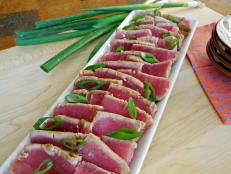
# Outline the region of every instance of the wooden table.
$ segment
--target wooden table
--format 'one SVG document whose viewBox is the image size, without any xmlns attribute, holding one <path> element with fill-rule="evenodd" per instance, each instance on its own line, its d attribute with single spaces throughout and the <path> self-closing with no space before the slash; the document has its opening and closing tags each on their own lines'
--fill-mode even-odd
<svg viewBox="0 0 231 174">
<path fill-rule="evenodd" d="M 223 125 L 217 116 L 201 88 L 197 79 L 188 61 L 186 59 L 179 76 L 159 127 L 143 166 L 141 174 L 171 174 L 182 173 L 186 174 L 211 173 L 217 174 L 218 173 L 228 174 L 231 170 L 231 153 L 230 149 L 231 145 L 231 127 Z M 73 39 L 55 43 L 23 47 L 14 47 L 0 52 L 0 148 L 0 162 L 2 163 L 15 148 L 31 128 L 33 123 L 44 113 L 76 75 L 86 62 L 87 55 L 94 45 L 93 43 L 72 56 L 49 74 L 46 74 L 39 69 L 39 65 L 52 56 L 75 41 L 77 39 Z M 167 12 L 183 16 L 188 16 L 193 17 L 199 20 L 200 26 L 220 19 L 221 15 L 205 7 L 196 9 L 172 9 Z"/>
</svg>

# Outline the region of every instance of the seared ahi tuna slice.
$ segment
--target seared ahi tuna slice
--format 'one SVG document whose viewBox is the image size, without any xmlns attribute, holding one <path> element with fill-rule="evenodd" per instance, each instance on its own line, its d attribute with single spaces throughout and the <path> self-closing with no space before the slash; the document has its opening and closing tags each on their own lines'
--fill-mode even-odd
<svg viewBox="0 0 231 174">
<path fill-rule="evenodd" d="M 23 162 L 19 160 L 16 161 L 12 164 L 10 169 L 9 174 L 33 174 L 35 169 L 31 166 L 26 163 Z"/>
<path fill-rule="evenodd" d="M 76 139 L 76 134 L 71 132 L 64 132 L 52 131 L 36 130 L 32 130 L 30 133 L 30 139 L 32 143 L 45 144 L 52 144 L 56 146 L 62 146 L 61 143 L 62 140 L 65 139 Z"/>
<path fill-rule="evenodd" d="M 154 18 L 151 16 L 147 16 L 149 15 L 145 16 L 145 17 L 132 22 L 130 23 L 133 25 L 138 25 L 138 26 L 142 24 L 149 24 L 154 25 L 155 23 Z"/>
<path fill-rule="evenodd" d="M 139 56 L 131 54 L 126 54 L 126 52 L 131 52 L 129 51 L 126 51 L 122 52 L 109 52 L 104 54 L 100 60 L 101 61 L 112 61 L 125 60 L 137 62 L 143 62 L 142 58 Z"/>
<path fill-rule="evenodd" d="M 110 43 L 111 47 L 111 50 L 115 52 L 116 52 L 118 47 L 123 47 L 124 52 L 126 50 L 131 50 L 133 45 L 135 44 L 148 45 L 154 47 L 155 47 L 155 45 L 151 43 L 139 40 L 135 40 L 121 39 L 115 39 Z"/>
<path fill-rule="evenodd" d="M 149 75 L 145 73 L 140 72 L 131 70 L 119 70 L 122 72 L 126 73 L 135 77 L 139 79 L 144 82 L 148 82 L 152 84 L 155 89 L 156 96 L 157 100 L 161 100 L 166 94 L 169 88 L 170 83 L 168 79 L 166 78 L 160 77 Z"/>
<path fill-rule="evenodd" d="M 79 88 L 76 84 L 82 81 L 89 80 L 99 80 L 103 82 L 105 84 L 99 89 L 105 89 L 103 90 L 107 89 L 110 83 L 122 84 L 122 81 L 120 80 L 118 80 L 110 78 L 101 78 L 90 76 L 80 76 L 82 77 L 78 77 L 75 82 L 75 88 Z M 89 88 L 96 85 L 93 83 L 92 85 L 91 83 L 86 87 L 90 87 Z M 86 71 L 88 71 L 87 69 Z"/>
<path fill-rule="evenodd" d="M 180 41 L 181 43 L 180 39 L 178 40 L 179 39 L 173 36 L 169 36 L 163 39 L 159 39 L 157 44 L 159 48 L 163 48 L 172 50 L 173 48 L 178 46 L 179 44 Z"/>
<path fill-rule="evenodd" d="M 88 95 L 87 93 L 87 98 L 89 102 L 89 103 L 97 105 L 100 105 L 102 100 L 106 94 L 110 94 L 109 92 L 101 90 L 92 90 L 94 91 L 89 91 Z"/>
<path fill-rule="evenodd" d="M 174 47 L 178 46 L 178 48 L 180 48 L 183 40 L 183 36 L 182 38 L 181 35 L 178 35 L 179 41 L 176 40 L 177 38 L 173 36 L 169 36 L 164 38 L 157 38 L 152 36 L 136 38 L 139 40 L 146 41 L 144 42 L 149 42 L 155 44 L 157 48 L 161 48 L 170 49 L 172 50 Z"/>
<path fill-rule="evenodd" d="M 168 20 L 172 21 L 177 24 L 181 31 L 184 35 L 185 36 L 187 36 L 191 29 L 190 25 L 190 21 L 183 17 L 179 17 L 166 14 L 162 16 Z"/>
<path fill-rule="evenodd" d="M 75 170 L 75 173 L 73 174 L 113 174 L 113 173 L 103 169 L 94 164 L 84 161 L 81 161 L 77 166 Z"/>
<path fill-rule="evenodd" d="M 131 117 L 128 110 L 128 102 L 124 101 L 126 100 L 119 99 L 109 95 L 105 95 L 101 103 L 101 104 L 104 108 L 104 111 L 114 113 L 125 116 L 126 117 L 131 118 Z M 137 107 L 136 108 L 137 112 L 137 116 L 136 119 L 142 121 L 146 123 L 146 126 L 149 126 L 152 122 L 152 118 L 149 114 L 142 110 Z"/>
<path fill-rule="evenodd" d="M 87 70 L 81 71 L 80 76 L 94 76 L 102 78 L 112 78 L 116 79 L 121 80 L 123 81 L 123 85 L 137 91 L 142 95 L 144 96 L 144 94 L 143 83 L 141 81 L 134 77 L 129 75 L 112 69 L 104 68 L 100 68 L 93 71 L 91 71 Z"/>
<path fill-rule="evenodd" d="M 86 143 L 80 150 L 79 152 L 82 156 L 84 161 L 86 161 L 94 164 L 106 170 L 113 172 L 117 174 L 126 174 L 129 172 L 129 168 L 125 160 L 124 160 L 114 152 L 104 143 L 96 136 L 92 134 L 88 134 L 88 135 L 85 139 Z"/>
<path fill-rule="evenodd" d="M 153 25 L 147 24 L 149 25 L 140 25 L 139 27 L 142 29 L 150 29 L 152 33 L 152 36 L 159 37 L 157 38 L 161 38 L 165 35 L 163 34 L 170 33 L 168 34 L 173 35 L 173 33 L 163 28 L 158 27 Z"/>
<path fill-rule="evenodd" d="M 114 97 L 128 101 L 130 96 L 132 97 L 136 106 L 141 109 L 147 112 L 149 114 L 153 116 L 157 108 L 156 107 L 155 103 L 149 101 L 142 96 L 137 92 L 131 89 L 120 85 L 112 84 L 111 84 L 108 89 L 108 90 Z"/>
<path fill-rule="evenodd" d="M 138 62 L 144 62 L 142 58 L 138 56 L 130 55 L 128 55 L 125 60 L 127 61 Z"/>
<path fill-rule="evenodd" d="M 23 167 L 27 167 L 28 171 L 22 174 L 34 174 L 34 170 L 36 170 L 43 161 L 50 158 L 53 164 L 52 168 L 46 173 L 49 174 L 62 174 L 64 173 L 69 174 L 73 174 L 75 170 L 75 168 L 81 159 L 82 158 L 75 153 L 63 150 L 58 147 L 48 144 L 40 145 L 42 144 L 31 144 L 24 147 L 24 150 L 18 158 L 16 162 L 12 164 L 10 171 L 10 173 L 15 174 L 21 174 L 23 173 L 19 173 L 19 171 L 23 171 Z M 30 172 L 33 170 L 33 172 L 31 173 Z"/>
<path fill-rule="evenodd" d="M 87 99 L 90 104 L 99 105 L 100 105 L 102 100 L 104 96 L 104 95 L 109 94 L 111 94 L 107 91 L 101 90 L 94 90 L 90 91 L 87 91 L 86 94 Z M 73 92 L 79 94 L 82 92 L 78 90 L 74 90 Z"/>
<path fill-rule="evenodd" d="M 154 55 L 159 61 L 165 61 L 170 60 L 175 61 L 176 59 L 177 52 L 172 50 L 168 50 L 161 48 L 155 48 L 147 45 L 135 44 L 132 47 L 133 51 L 134 50 L 140 51 L 147 52 Z"/>
<path fill-rule="evenodd" d="M 152 64 L 143 64 L 141 72 L 142 71 L 144 73 L 149 74 L 155 76 L 164 77 L 168 78 L 171 70 L 172 61 L 163 61 L 163 62 Z"/>
<path fill-rule="evenodd" d="M 147 36 L 143 37 L 140 37 L 136 39 L 139 40 L 147 42 L 154 44 L 158 46 L 157 44 L 158 42 L 158 38 L 153 36 Z"/>
<path fill-rule="evenodd" d="M 62 121 L 61 124 L 51 130 L 55 131 L 72 132 L 76 132 L 87 133 L 89 132 L 89 128 L 90 124 L 89 122 L 83 119 L 79 119 L 73 118 L 67 116 L 61 115 L 59 115 L 55 116 L 61 118 Z M 44 122 L 44 127 L 49 127 L 53 125 L 54 124 L 54 120 L 49 119 Z"/>
<path fill-rule="evenodd" d="M 142 69 L 142 65 L 144 64 L 137 62 L 125 61 L 121 61 L 120 60 L 116 61 L 103 61 L 99 63 L 105 64 L 107 68 L 113 69 L 117 70 L 115 69 L 127 69 L 140 70 Z"/>
<path fill-rule="evenodd" d="M 133 141 L 124 140 L 120 140 L 112 138 L 107 136 L 104 136 L 101 138 L 106 145 L 107 145 L 116 153 L 122 158 L 129 164 L 131 163 L 135 150 L 137 147 L 137 143 Z"/>
<path fill-rule="evenodd" d="M 84 119 L 90 121 L 92 121 L 97 111 L 103 110 L 103 107 L 101 106 L 89 104 L 75 103 L 77 104 L 67 103 L 62 103 L 58 105 L 57 105 L 55 109 L 54 110 L 54 115 L 66 115 L 75 118 L 80 119 Z"/>
<path fill-rule="evenodd" d="M 111 113 L 109 112 L 105 112 L 99 111 L 93 121 L 91 126 L 91 130 L 95 135 L 100 136 L 108 135 L 117 130 L 121 128 L 129 128 L 133 130 L 139 131 L 143 131 L 145 124 L 144 122 L 138 120 L 127 118 L 118 114 Z"/>
<path fill-rule="evenodd" d="M 158 22 L 156 23 L 156 27 L 158 27 L 163 28 L 173 33 L 173 36 L 177 36 L 179 32 L 179 28 L 176 26 L 169 23 L 163 22 Z"/>
<path fill-rule="evenodd" d="M 138 71 L 141 71 L 148 74 L 156 76 L 164 77 L 168 77 L 169 74 L 171 69 L 172 61 L 166 61 L 158 63 L 153 64 L 137 62 L 127 61 L 122 61 L 118 60 L 120 61 L 105 61 L 99 62 L 106 65 L 107 67 L 108 68 L 117 70 L 120 69 L 130 69 Z"/>
<path fill-rule="evenodd" d="M 124 30 L 118 29 L 116 32 L 115 38 L 118 39 L 124 39 L 122 38 L 131 39 L 135 39 L 139 37 L 150 36 L 152 36 L 152 32 L 148 29 L 136 30 Z"/>
</svg>

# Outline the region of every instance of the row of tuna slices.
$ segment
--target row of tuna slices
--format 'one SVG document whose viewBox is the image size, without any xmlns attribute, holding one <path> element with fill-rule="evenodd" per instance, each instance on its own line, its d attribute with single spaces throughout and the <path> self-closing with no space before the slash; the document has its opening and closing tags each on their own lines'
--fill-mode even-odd
<svg viewBox="0 0 231 174">
<path fill-rule="evenodd" d="M 11 166 L 10 173 L 15 174 L 32 174 L 44 160 L 48 158 L 52 160 L 54 165 L 46 174 L 93 174 L 125 174 L 129 173 L 129 165 L 131 164 L 137 145 L 138 138 L 131 140 L 121 140 L 107 136 L 120 128 L 128 128 L 135 131 L 144 132 L 151 124 L 157 108 L 156 104 L 146 99 L 144 89 L 144 82 L 148 82 L 154 86 L 157 100 L 161 100 L 166 94 L 170 85 L 168 79 L 171 69 L 172 64 L 176 60 L 177 52 L 180 48 L 184 37 L 179 31 L 188 27 L 188 22 L 183 18 L 176 18 L 180 27 L 166 19 L 173 17 L 165 14 L 164 17 L 154 16 L 152 11 L 148 10 L 146 11 L 140 10 L 136 14 L 146 13 L 146 17 L 131 22 L 131 25 L 136 26 L 136 30 L 131 29 L 125 30 L 117 30 L 115 38 L 111 43 L 111 52 L 105 53 L 100 60 L 99 63 L 104 65 L 104 68 L 99 68 L 92 71 L 88 70 L 82 70 L 76 81 L 72 92 L 86 97 L 88 103 L 60 103 L 54 110 L 53 114 L 61 120 L 61 124 L 55 127 L 51 130 L 35 130 L 30 133 L 31 144 L 25 146 L 24 150 L 16 161 Z M 87 143 L 79 149 L 78 152 L 66 149 L 61 142 L 63 140 L 83 140 Z M 98 80 L 105 84 L 96 90 L 90 90 L 83 89 L 76 84 L 87 80 L 91 81 Z M 137 115 L 136 119 L 132 119 L 128 110 L 128 100 L 132 96 L 137 111 Z M 143 57 L 143 53 L 148 53 L 156 57 L 160 63 L 151 64 L 145 61 Z M 42 125 L 44 129 L 51 126 L 55 123 L 53 119 L 48 119 Z M 180 42 L 175 46 L 167 43 L 178 36 Z M 118 47 L 124 48 L 121 52 L 116 52 Z M 87 86 L 89 87 L 96 85 L 92 83 Z M 163 38 L 166 33 L 167 37 Z"/>
</svg>

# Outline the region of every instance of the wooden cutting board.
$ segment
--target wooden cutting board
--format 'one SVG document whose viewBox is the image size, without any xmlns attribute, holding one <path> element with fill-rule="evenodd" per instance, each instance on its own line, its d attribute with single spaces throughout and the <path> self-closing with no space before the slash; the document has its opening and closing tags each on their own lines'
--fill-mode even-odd
<svg viewBox="0 0 231 174">
<path fill-rule="evenodd" d="M 231 146 L 231 127 L 224 126 L 220 121 L 202 90 L 197 80 L 189 63 L 186 59 L 179 76 L 159 127 L 142 169 L 142 174 L 206 173 L 230 173 L 231 165 L 230 166 L 231 156 L 230 148 Z M 55 54 L 75 41 L 77 39 L 71 39 L 54 43 L 23 47 L 14 47 L 0 52 L 0 148 L 0 163 L 2 163 L 17 146 L 23 138 L 32 128 L 33 123 L 44 114 L 49 107 L 78 73 L 81 68 L 85 65 L 88 55 L 96 42 L 86 47 L 66 60 L 51 73 L 47 74 L 40 70 L 39 65 Z M 194 17 L 199 20 L 200 25 L 208 24 L 217 20 L 222 16 L 208 8 L 187 9 L 183 8 L 179 9 L 171 9 L 166 12 L 182 16 Z"/>
</svg>

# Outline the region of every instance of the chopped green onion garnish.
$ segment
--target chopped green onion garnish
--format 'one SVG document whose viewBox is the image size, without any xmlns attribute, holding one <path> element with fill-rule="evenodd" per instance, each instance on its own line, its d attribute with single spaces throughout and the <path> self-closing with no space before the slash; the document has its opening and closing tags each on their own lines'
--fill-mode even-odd
<svg viewBox="0 0 231 174">
<path fill-rule="evenodd" d="M 86 97 L 83 96 L 76 93 L 71 92 L 70 94 L 66 95 L 65 100 L 65 102 L 70 103 L 88 103 L 88 102 L 86 98 Z"/>
<path fill-rule="evenodd" d="M 142 132 L 136 131 L 129 128 L 121 128 L 109 134 L 108 136 L 116 139 L 125 140 L 131 140 L 138 137 L 142 136 L 143 134 Z"/>
<path fill-rule="evenodd" d="M 139 26 L 140 25 L 144 25 L 149 24 L 147 22 L 139 21 L 135 22 L 135 24 Z"/>
<path fill-rule="evenodd" d="M 151 84 L 147 82 L 145 82 L 144 85 L 145 98 L 146 98 L 151 101 L 155 102 L 156 100 L 156 95 L 155 90 L 152 84 Z"/>
<path fill-rule="evenodd" d="M 162 37 L 163 39 L 171 35 L 170 32 L 166 32 L 166 33 L 162 35 Z"/>
<path fill-rule="evenodd" d="M 132 24 L 130 25 L 128 25 L 122 28 L 125 30 L 131 29 L 132 30 L 137 30 L 141 29 L 137 26 Z"/>
<path fill-rule="evenodd" d="M 155 63 L 159 63 L 159 61 L 151 54 L 146 52 L 142 52 L 141 55 L 142 59 L 146 62 L 153 64 Z"/>
<path fill-rule="evenodd" d="M 124 51 L 124 46 L 119 46 L 116 48 L 116 52 L 119 52 Z"/>
<path fill-rule="evenodd" d="M 93 64 L 95 65 L 91 65 L 85 68 L 85 70 L 90 70 L 95 71 L 93 70 L 100 68 L 104 68 L 108 66 L 105 64 Z"/>
<path fill-rule="evenodd" d="M 46 158 L 48 159 L 43 160 L 38 167 L 38 168 L 35 169 L 33 173 L 34 174 L 45 174 L 54 166 L 53 162 L 50 158 Z"/>
<path fill-rule="evenodd" d="M 63 141 L 62 139 L 60 143 L 67 149 L 74 151 L 79 151 L 87 142 L 85 140 L 79 139 L 64 139 Z"/>
<path fill-rule="evenodd" d="M 131 118 L 136 119 L 137 115 L 137 112 L 136 107 L 134 101 L 132 97 L 129 97 L 128 104 L 128 110 Z"/>
<path fill-rule="evenodd" d="M 52 116 L 48 116 L 50 117 L 43 117 L 37 120 L 37 121 L 33 126 L 34 129 L 39 130 L 51 130 L 55 128 L 61 124 L 62 123 L 62 119 L 58 117 Z M 54 122 L 51 126 L 47 127 L 41 127 L 43 128 L 39 127 L 47 120 L 50 120 L 48 119 L 54 120 Z"/>
<path fill-rule="evenodd" d="M 104 86 L 105 84 L 103 81 L 99 80 L 83 80 L 78 82 L 75 84 L 76 86 L 82 89 L 93 90 L 97 90 Z M 87 87 L 89 86 L 86 86 L 90 84 L 95 84 L 91 87 Z"/>
<path fill-rule="evenodd" d="M 165 43 L 167 44 L 165 45 L 172 46 L 173 45 L 174 46 L 178 44 L 179 42 L 179 38 L 173 38 Z"/>
<path fill-rule="evenodd" d="M 171 16 L 170 15 L 167 19 L 172 22 L 174 23 L 178 23 L 180 21 L 175 17 Z"/>
<path fill-rule="evenodd" d="M 132 21 L 136 21 L 145 17 L 147 15 L 145 13 L 141 13 L 141 14 L 135 16 L 132 20 Z"/>
</svg>

